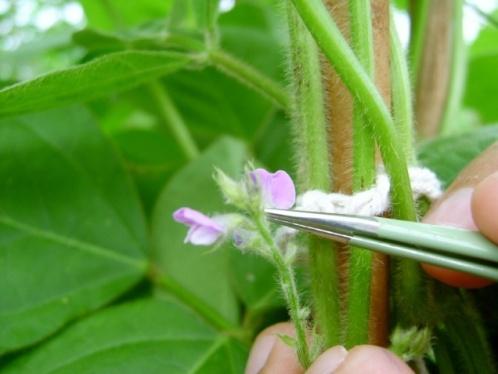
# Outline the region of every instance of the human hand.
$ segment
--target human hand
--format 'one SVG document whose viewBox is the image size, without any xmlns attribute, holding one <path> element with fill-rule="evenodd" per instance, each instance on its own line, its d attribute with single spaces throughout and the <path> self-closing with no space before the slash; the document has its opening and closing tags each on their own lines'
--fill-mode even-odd
<svg viewBox="0 0 498 374">
<path fill-rule="evenodd" d="M 341 345 L 331 348 L 322 353 L 315 361 L 308 370 L 304 370 L 300 365 L 294 350 L 283 342 L 279 335 L 294 336 L 294 330 L 291 323 L 279 323 L 266 329 L 259 334 L 252 348 L 246 368 L 246 374 L 327 374 L 331 373 L 350 374 L 362 373 L 369 374 L 397 374 L 412 373 L 411 369 L 401 360 L 387 349 L 373 346 L 365 345 L 355 347 L 348 352 Z"/>
<path fill-rule="evenodd" d="M 469 165 L 458 177 L 445 193 L 443 197 L 433 206 L 425 217 L 424 222 L 433 224 L 453 226 L 473 230 L 478 230 L 489 239 L 498 244 L 498 143 L 495 143 Z M 470 288 L 482 287 L 493 283 L 492 281 L 463 273 L 430 265 L 424 264 L 423 267 L 429 275 L 451 286 Z"/>
</svg>

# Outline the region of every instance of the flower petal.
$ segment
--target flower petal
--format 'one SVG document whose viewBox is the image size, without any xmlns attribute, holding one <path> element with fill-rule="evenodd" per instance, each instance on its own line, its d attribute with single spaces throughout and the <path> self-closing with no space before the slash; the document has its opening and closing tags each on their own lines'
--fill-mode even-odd
<svg viewBox="0 0 498 374">
<path fill-rule="evenodd" d="M 224 232 L 223 230 L 213 229 L 212 227 L 204 226 L 192 226 L 189 230 L 184 242 L 186 243 L 190 243 L 194 245 L 206 245 L 206 246 L 214 244 L 223 234 Z"/>
<path fill-rule="evenodd" d="M 274 173 L 271 173 L 264 169 L 258 168 L 251 172 L 250 176 L 253 182 L 258 185 L 261 192 L 265 207 L 271 208 L 288 209 L 294 205 L 296 197 L 296 193 L 294 184 L 290 176 L 285 171 L 281 170 Z"/>
<path fill-rule="evenodd" d="M 190 208 L 185 207 L 177 210 L 173 213 L 173 217 L 176 222 L 182 223 L 188 226 L 204 226 L 211 227 L 218 230 L 223 231 L 223 226 L 222 226 L 214 220 L 200 212 Z"/>
<path fill-rule="evenodd" d="M 261 168 L 257 168 L 249 174 L 253 183 L 256 185 L 261 192 L 263 196 L 262 196 L 265 201 L 271 197 L 269 192 L 270 192 L 272 181 L 272 174 L 266 170 Z"/>
<path fill-rule="evenodd" d="M 272 174 L 270 192 L 271 199 L 271 203 L 272 207 L 280 209 L 290 209 L 295 203 L 296 197 L 296 193 L 294 184 L 289 174 L 284 171 L 280 170 Z"/>
<path fill-rule="evenodd" d="M 217 241 L 225 232 L 226 228 L 221 221 L 209 217 L 193 209 L 184 207 L 179 209 L 172 214 L 175 221 L 182 223 L 190 227 L 184 242 L 196 245 L 210 245 Z"/>
</svg>

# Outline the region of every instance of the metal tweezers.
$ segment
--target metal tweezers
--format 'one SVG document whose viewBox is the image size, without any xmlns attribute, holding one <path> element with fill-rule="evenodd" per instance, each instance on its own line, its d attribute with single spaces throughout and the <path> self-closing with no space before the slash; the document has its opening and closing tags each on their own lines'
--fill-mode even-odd
<svg viewBox="0 0 498 374">
<path fill-rule="evenodd" d="M 463 272 L 498 281 L 498 247 L 478 232 L 456 228 L 384 218 L 310 212 L 305 211 L 270 209 L 266 209 L 265 213 L 270 221 L 303 231 L 342 243 L 347 243 L 353 246 L 371 250 L 389 255 L 398 256 Z"/>
</svg>

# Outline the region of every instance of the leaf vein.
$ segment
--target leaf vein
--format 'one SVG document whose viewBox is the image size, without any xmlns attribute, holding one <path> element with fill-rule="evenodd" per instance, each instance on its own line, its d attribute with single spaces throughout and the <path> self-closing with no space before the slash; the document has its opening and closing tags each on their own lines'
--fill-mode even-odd
<svg viewBox="0 0 498 374">
<path fill-rule="evenodd" d="M 194 365 L 188 373 L 189 374 L 193 374 L 197 373 L 212 355 L 227 341 L 228 337 L 224 336 L 220 336 L 219 338 L 214 341 L 211 347 L 207 351 Z"/>
<path fill-rule="evenodd" d="M 107 248 L 93 244 L 77 240 L 51 232 L 51 231 L 41 229 L 22 223 L 6 215 L 0 215 L 0 223 L 17 230 L 22 231 L 29 235 L 42 238 L 51 241 L 89 253 L 98 256 L 107 258 L 142 270 L 146 268 L 147 262 L 123 255 Z"/>
</svg>

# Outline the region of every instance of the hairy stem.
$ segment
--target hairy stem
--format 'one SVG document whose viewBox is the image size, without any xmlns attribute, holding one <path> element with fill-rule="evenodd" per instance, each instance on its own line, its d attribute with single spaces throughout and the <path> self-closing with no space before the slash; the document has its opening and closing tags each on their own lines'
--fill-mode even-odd
<svg viewBox="0 0 498 374">
<path fill-rule="evenodd" d="M 375 86 L 334 23 L 321 0 L 292 0 L 299 14 L 326 56 L 332 64 L 347 87 L 363 105 L 368 116 L 371 121 L 384 163 L 391 180 L 391 186 L 392 210 L 395 217 L 408 220 L 416 220 L 416 212 L 413 200 L 406 162 L 400 142 L 396 133 L 394 122 L 387 107 Z"/>
<path fill-rule="evenodd" d="M 298 169 L 298 183 L 301 190 L 316 189 L 329 190 L 330 186 L 327 139 L 325 115 L 323 107 L 323 97 L 318 50 L 313 39 L 291 5 L 286 3 L 287 10 L 288 26 L 291 44 L 289 56 L 289 69 L 292 93 L 292 113 L 294 137 L 296 144 L 296 149 Z M 336 253 L 330 250 L 330 244 L 326 241 L 316 238 L 309 238 L 310 269 L 312 281 L 312 288 L 315 322 L 325 341 L 326 346 L 331 346 L 339 343 L 339 308 L 338 281 L 336 269 Z"/>
<path fill-rule="evenodd" d="M 416 126 L 420 137 L 426 138 L 436 136 L 440 130 L 445 107 L 449 104 L 447 97 L 449 93 L 450 68 L 449 68 L 453 41 L 455 37 L 452 33 L 453 13 L 455 8 L 462 5 L 460 1 L 446 0 L 432 1 L 411 1 L 411 12 L 413 32 L 410 44 L 410 60 L 412 67 L 413 86 L 415 90 L 415 110 Z M 418 264 L 410 260 L 397 260 L 398 266 L 394 276 L 396 305 L 400 308 L 400 319 L 406 323 L 418 323 L 422 320 L 427 319 L 430 313 L 427 307 L 427 284 Z M 398 101 L 395 105 L 395 116 L 403 112 L 403 104 Z M 420 305 L 425 307 L 414 311 L 412 305 Z"/>
<path fill-rule="evenodd" d="M 368 342 L 370 305 L 371 280 L 372 272 L 372 252 L 351 246 L 348 264 L 348 284 L 346 310 L 346 323 L 345 345 L 349 347 Z M 372 132 L 362 109 L 360 100 L 354 100 L 353 119 L 353 164 L 352 187 L 353 192 L 359 191 L 372 185 L 375 179 L 375 144 Z M 370 0 L 349 0 L 349 14 L 351 37 L 351 44 L 359 60 L 369 76 L 373 78 L 374 68 L 374 44 L 372 26 L 372 17 Z"/>
<path fill-rule="evenodd" d="M 302 307 L 297 287 L 292 265 L 284 256 L 275 243 L 269 230 L 263 214 L 259 212 L 254 218 L 256 224 L 259 231 L 270 250 L 270 257 L 276 268 L 278 273 L 279 281 L 288 310 L 296 332 L 296 348 L 298 357 L 301 364 L 304 368 L 308 368 L 311 363 L 311 359 L 307 339 L 307 313 L 306 309 Z"/>
<path fill-rule="evenodd" d="M 186 157 L 190 160 L 196 158 L 199 154 L 199 150 L 188 128 L 181 115 L 174 104 L 165 88 L 159 82 L 155 81 L 150 83 L 149 83 L 147 87 L 151 97 L 157 108 L 159 115 L 179 145 Z"/>
<path fill-rule="evenodd" d="M 258 92 L 272 101 L 285 111 L 289 111 L 289 98 L 285 89 L 276 82 L 262 73 L 252 66 L 222 50 L 214 49 L 209 52 L 209 58 L 213 65 L 228 75 L 238 80 Z"/>
<path fill-rule="evenodd" d="M 392 103 L 396 126 L 403 142 L 403 148 L 409 162 L 416 163 L 416 157 L 413 147 L 413 108 L 409 75 L 406 60 L 393 23 L 391 23 L 391 50 L 392 54 L 391 63 L 392 85 Z M 395 264 L 394 281 L 394 285 L 396 305 L 400 307 L 401 313 L 404 317 L 401 319 L 411 324 L 421 320 L 420 315 L 416 316 L 419 311 L 413 311 L 413 305 L 425 305 L 426 295 L 424 277 L 418 264 L 412 260 L 400 259 L 392 260 Z"/>
<path fill-rule="evenodd" d="M 426 30 L 426 26 L 428 17 L 428 11 L 431 1 L 429 0 L 410 0 L 410 27 L 409 60 L 412 84 L 412 87 L 416 87 L 416 82 L 418 81 L 419 65 L 421 61 L 421 57 L 423 53 Z"/>
<path fill-rule="evenodd" d="M 375 179 L 375 144 L 370 124 L 366 123 L 367 119 L 363 114 L 361 103 L 356 99 L 354 103 L 353 124 L 353 164 L 354 168 L 353 179 L 353 191 L 358 191 L 371 186 Z M 351 44 L 359 60 L 364 67 L 368 75 L 373 79 L 374 71 L 374 44 L 372 27 L 371 0 L 349 0 L 351 36 Z"/>
<path fill-rule="evenodd" d="M 413 147 L 413 110 L 411 88 L 408 67 L 401 44 L 399 40 L 393 20 L 391 19 L 390 35 L 391 37 L 391 60 L 392 104 L 394 116 L 394 120 L 400 137 L 402 139 L 404 152 L 409 162 L 414 163 L 416 159 Z"/>
</svg>

